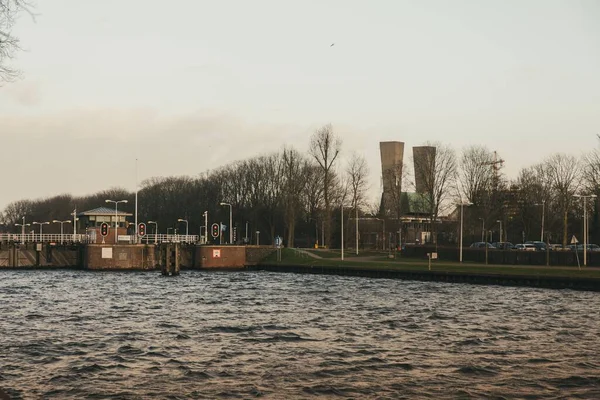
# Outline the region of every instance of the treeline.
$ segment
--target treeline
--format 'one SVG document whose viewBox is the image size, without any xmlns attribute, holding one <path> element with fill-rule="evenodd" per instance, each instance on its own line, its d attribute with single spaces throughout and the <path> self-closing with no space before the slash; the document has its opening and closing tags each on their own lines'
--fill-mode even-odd
<svg viewBox="0 0 600 400">
<path fill-rule="evenodd" d="M 368 167 L 364 157 L 355 153 L 343 165 L 339 158 L 343 143 L 329 124 L 317 130 L 310 139 L 309 152 L 304 154 L 291 147 L 232 163 L 196 176 L 151 178 L 141 183 L 138 194 L 138 222 L 157 221 L 160 233 L 166 233 L 169 227 L 185 233 L 185 223 L 177 223 L 178 218 L 188 220 L 189 234 L 199 234 L 204 223 L 203 213 L 208 210 L 209 224 L 219 222 L 229 225 L 229 207 L 219 203 L 231 204 L 237 241 L 245 238 L 247 228 L 249 241 L 254 244 L 259 230 L 261 244 L 272 244 L 275 236 L 282 236 L 286 245 L 311 246 L 318 240 L 329 246 L 339 246 L 340 206 L 345 205 L 345 218 L 365 215 L 393 220 L 405 216 L 408 208 L 402 192 L 415 190 L 414 170 L 420 178 L 419 211 L 435 221 L 448 214 L 458 219 L 457 205 L 465 202 L 465 233 L 477 237 L 479 233 L 493 231 L 497 241 L 502 224 L 502 239 L 515 242 L 537 239 L 541 236 L 542 217 L 546 237 L 555 242 L 566 244 L 574 233 L 581 241 L 583 202 L 578 195 L 600 195 L 600 153 L 597 149 L 582 157 L 555 153 L 535 165 L 523 168 L 515 179 L 507 179 L 502 172 L 503 164 L 500 155 L 482 146 L 471 146 L 458 153 L 449 146 L 438 143 L 425 143 L 436 149 L 417 160 L 412 160 L 383 175 L 382 180 L 392 179 L 391 206 L 384 208 L 380 201 L 370 202 L 366 199 Z M 134 213 L 135 193 L 122 189 L 109 189 L 88 196 L 78 197 L 63 195 L 37 200 L 22 200 L 10 203 L 2 213 L 4 230 L 15 232 L 24 215 L 27 222 L 38 221 L 69 220 L 74 209 L 81 211 L 106 206 L 105 199 L 128 200 L 128 204 L 120 204 L 118 209 Z M 588 198 L 591 238 L 599 240 L 597 200 Z M 442 228 L 443 224 L 430 224 L 432 242 L 441 238 L 435 233 Z M 354 228 L 346 223 L 348 244 L 353 242 Z M 44 232 L 58 232 L 59 224 L 44 227 Z M 153 233 L 154 226 L 148 226 L 148 232 Z"/>
<path fill-rule="evenodd" d="M 208 210 L 208 224 L 219 222 L 229 226 L 229 207 L 219 205 L 225 203 L 231 205 L 237 241 L 244 239 L 248 228 L 248 240 L 254 244 L 258 235 L 261 244 L 272 243 L 276 236 L 282 236 L 285 243 L 297 243 L 296 234 L 302 235 L 302 245 L 313 245 L 318 237 L 330 246 L 332 234 L 332 212 L 344 202 L 345 206 L 363 214 L 368 170 L 363 156 L 353 154 L 347 165 L 340 165 L 339 156 L 343 142 L 334 133 L 332 127 L 328 125 L 316 131 L 311 139 L 309 154 L 303 154 L 291 147 L 276 152 L 238 161 L 193 177 L 188 176 L 152 178 L 142 182 L 138 191 L 138 222 L 157 221 L 160 233 L 166 233 L 168 228 L 177 229 L 178 233 L 185 233 L 186 224 L 176 221 L 180 219 L 188 220 L 189 234 L 199 234 L 204 223 L 203 213 Z M 114 207 L 105 203 L 105 199 L 129 201 L 125 204 L 119 204 L 119 210 L 135 213 L 135 192 L 119 189 L 108 189 L 89 196 L 78 197 L 63 195 L 37 200 L 21 200 L 9 204 L 1 215 L 7 230 L 15 232 L 21 228 L 14 227 L 25 216 L 27 222 L 73 219 L 72 213 L 75 208 L 80 212 L 104 206 Z M 59 231 L 59 224 L 44 227 L 44 232 L 50 233 Z M 148 227 L 148 233 L 154 233 L 154 224 Z"/>
</svg>

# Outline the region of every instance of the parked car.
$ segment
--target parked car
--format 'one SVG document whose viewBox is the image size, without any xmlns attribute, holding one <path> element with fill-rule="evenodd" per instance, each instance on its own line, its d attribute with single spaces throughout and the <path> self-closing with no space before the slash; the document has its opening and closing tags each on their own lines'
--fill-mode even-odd
<svg viewBox="0 0 600 400">
<path fill-rule="evenodd" d="M 470 245 L 471 248 L 484 248 L 486 247 L 486 243 L 484 242 L 475 242 Z M 489 249 L 495 249 L 495 247 L 490 243 L 487 244 L 488 248 Z"/>
<path fill-rule="evenodd" d="M 523 244 L 516 244 L 514 248 L 515 250 L 526 251 L 537 251 L 536 247 L 533 244 L 527 243 Z"/>
<path fill-rule="evenodd" d="M 538 251 L 546 251 L 547 249 L 547 244 L 541 241 L 528 241 L 523 244 L 530 244 L 534 246 Z"/>
<path fill-rule="evenodd" d="M 491 244 L 495 247 L 495 248 L 503 250 L 510 250 L 514 248 L 514 245 L 510 242 L 495 242 Z"/>
<path fill-rule="evenodd" d="M 600 246 L 596 244 L 588 244 L 587 247 L 588 252 L 600 252 Z M 570 245 L 569 247 L 573 252 L 575 249 L 576 246 L 578 251 L 583 251 L 584 246 L 580 243 L 581 244 L 574 245 Z"/>
</svg>

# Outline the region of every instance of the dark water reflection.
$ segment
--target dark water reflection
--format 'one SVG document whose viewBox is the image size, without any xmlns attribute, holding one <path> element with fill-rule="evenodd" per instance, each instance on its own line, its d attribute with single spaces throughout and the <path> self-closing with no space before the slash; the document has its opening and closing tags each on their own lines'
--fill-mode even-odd
<svg viewBox="0 0 600 400">
<path fill-rule="evenodd" d="M 185 272 L 177 278 L 163 278 L 157 273 L 93 273 L 69 271 L 0 272 L 0 385 L 15 398 L 255 398 L 487 398 L 600 398 L 600 297 L 599 293 L 434 283 L 329 276 L 262 273 L 215 273 Z"/>
</svg>

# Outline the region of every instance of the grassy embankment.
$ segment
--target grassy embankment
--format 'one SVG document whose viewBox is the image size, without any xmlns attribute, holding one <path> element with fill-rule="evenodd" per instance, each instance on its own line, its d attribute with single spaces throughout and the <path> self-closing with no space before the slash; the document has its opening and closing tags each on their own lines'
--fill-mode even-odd
<svg viewBox="0 0 600 400">
<path fill-rule="evenodd" d="M 354 254 L 345 253 L 345 260 L 341 262 L 339 250 L 310 250 L 298 251 L 294 249 L 284 248 L 282 252 L 282 261 L 278 263 L 276 253 L 270 255 L 260 264 L 281 265 L 300 265 L 329 267 L 333 269 L 340 268 L 410 271 L 425 271 L 429 269 L 427 260 L 411 258 L 398 258 L 392 259 L 388 258 L 386 253 L 369 252 L 361 253 L 358 257 Z M 600 268 L 582 267 L 580 271 L 577 267 L 506 265 L 490 265 L 468 262 L 461 263 L 438 260 L 431 260 L 431 271 L 438 271 L 484 275 L 537 276 L 548 276 L 574 278 L 589 278 L 600 279 Z M 313 258 L 305 252 L 314 254 L 322 258 Z"/>
</svg>

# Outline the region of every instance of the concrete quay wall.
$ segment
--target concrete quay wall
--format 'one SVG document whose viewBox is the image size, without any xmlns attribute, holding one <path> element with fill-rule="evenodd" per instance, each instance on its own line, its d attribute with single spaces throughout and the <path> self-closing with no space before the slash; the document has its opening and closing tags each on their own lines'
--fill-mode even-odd
<svg viewBox="0 0 600 400">
<path fill-rule="evenodd" d="M 82 265 L 82 256 L 81 249 L 76 246 L 64 246 L 50 245 L 46 243 L 37 243 L 19 244 L 13 243 L 9 245 L 3 244 L 0 248 L 0 269 L 23 268 L 74 268 Z"/>
<path fill-rule="evenodd" d="M 152 270 L 164 268 L 167 263 L 186 269 L 242 269 L 256 264 L 276 250 L 270 246 L 234 246 L 192 245 L 169 243 L 164 243 L 159 245 L 149 244 L 94 244 L 67 246 L 58 246 L 45 243 L 30 243 L 24 244 L 12 243 L 0 245 L 0 269 L 21 268 L 79 268 L 91 270 Z"/>
</svg>

